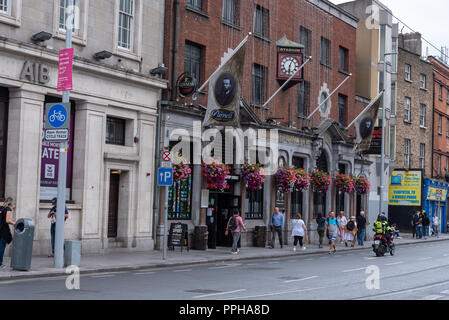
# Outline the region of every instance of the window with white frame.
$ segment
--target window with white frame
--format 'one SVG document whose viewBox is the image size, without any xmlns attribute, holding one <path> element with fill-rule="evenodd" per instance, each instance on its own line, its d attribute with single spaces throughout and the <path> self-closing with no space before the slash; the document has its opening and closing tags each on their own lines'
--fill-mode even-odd
<svg viewBox="0 0 449 320">
<path fill-rule="evenodd" d="M 422 89 L 426 89 L 426 75 L 422 74 L 420 74 L 420 88 Z"/>
<path fill-rule="evenodd" d="M 411 99 L 408 97 L 405 98 L 404 107 L 404 121 L 407 122 L 411 122 L 410 112 L 411 110 Z"/>
<path fill-rule="evenodd" d="M 426 105 L 422 104 L 420 106 L 420 126 L 421 128 L 425 128 L 426 126 Z"/>
<path fill-rule="evenodd" d="M 443 116 L 439 115 L 438 122 L 438 134 L 441 135 L 442 135 L 442 117 Z"/>
<path fill-rule="evenodd" d="M 227 22 L 234 25 L 238 25 L 237 13 L 238 7 L 238 0 L 223 0 L 222 19 Z"/>
<path fill-rule="evenodd" d="M 404 139 L 404 168 L 409 168 L 410 164 L 410 143 L 411 143 L 410 139 Z"/>
<path fill-rule="evenodd" d="M 443 92 L 442 94 L 443 90 L 443 86 L 441 85 L 439 85 L 439 100 L 441 100 L 442 102 L 443 98 Z"/>
<path fill-rule="evenodd" d="M 405 64 L 405 80 L 411 81 L 411 65 Z"/>
<path fill-rule="evenodd" d="M 420 168 L 423 169 L 425 168 L 425 144 L 421 143 L 420 146 L 420 161 L 419 159 L 420 164 Z"/>
<path fill-rule="evenodd" d="M 11 14 L 11 5 L 12 0 L 0 0 L 0 13 L 3 13 L 9 15 Z"/>
<path fill-rule="evenodd" d="M 441 155 L 437 154 L 436 161 L 437 161 L 436 166 L 437 174 L 440 175 L 441 173 Z"/>
<path fill-rule="evenodd" d="M 59 0 L 59 29 L 65 31 L 66 29 L 66 25 L 68 21 L 68 15 L 70 11 L 68 10 L 68 6 L 69 0 Z M 77 34 L 79 29 L 79 10 L 73 9 L 72 18 L 71 25 L 72 23 L 72 33 Z M 73 0 L 73 4 L 75 8 L 79 8 L 79 0 Z"/>
<path fill-rule="evenodd" d="M 119 13 L 118 38 L 118 46 L 123 49 L 132 50 L 133 46 L 134 9 L 134 0 L 120 0 Z"/>
</svg>

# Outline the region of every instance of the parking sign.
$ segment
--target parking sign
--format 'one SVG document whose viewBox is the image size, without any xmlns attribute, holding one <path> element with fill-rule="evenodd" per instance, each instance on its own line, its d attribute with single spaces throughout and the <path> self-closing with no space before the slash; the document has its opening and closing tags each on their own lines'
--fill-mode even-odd
<svg viewBox="0 0 449 320">
<path fill-rule="evenodd" d="M 158 171 L 158 186 L 172 186 L 173 184 L 173 169 L 171 168 L 159 168 Z"/>
</svg>

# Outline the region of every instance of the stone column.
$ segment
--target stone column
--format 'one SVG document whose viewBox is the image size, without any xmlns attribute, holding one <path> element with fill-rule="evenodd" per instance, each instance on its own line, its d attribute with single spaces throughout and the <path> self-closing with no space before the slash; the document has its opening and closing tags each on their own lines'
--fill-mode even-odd
<svg viewBox="0 0 449 320">
<path fill-rule="evenodd" d="M 8 125 L 6 166 L 5 189 L 5 197 L 13 197 L 15 204 L 15 209 L 14 218 L 27 218 L 32 219 L 35 223 L 35 241 L 37 245 L 33 248 L 35 253 L 39 252 L 38 240 L 39 240 L 38 224 L 40 184 L 43 116 L 45 96 L 42 94 L 17 88 L 9 89 L 9 102 Z"/>
</svg>

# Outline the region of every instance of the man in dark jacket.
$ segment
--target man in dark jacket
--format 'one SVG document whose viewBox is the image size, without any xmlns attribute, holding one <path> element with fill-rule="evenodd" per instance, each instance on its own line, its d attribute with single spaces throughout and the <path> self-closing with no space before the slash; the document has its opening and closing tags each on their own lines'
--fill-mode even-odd
<svg viewBox="0 0 449 320">
<path fill-rule="evenodd" d="M 365 217 L 365 212 L 363 211 L 361 211 L 359 216 L 358 216 L 356 220 L 357 224 L 357 236 L 358 244 L 361 246 L 363 246 L 366 233 L 366 229 L 367 221 Z"/>
</svg>

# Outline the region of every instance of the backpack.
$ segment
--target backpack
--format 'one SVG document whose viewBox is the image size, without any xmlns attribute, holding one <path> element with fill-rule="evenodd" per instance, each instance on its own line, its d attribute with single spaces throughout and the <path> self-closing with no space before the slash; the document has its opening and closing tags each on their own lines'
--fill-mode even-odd
<svg viewBox="0 0 449 320">
<path fill-rule="evenodd" d="M 346 226 L 347 230 L 351 231 L 354 230 L 355 226 L 355 223 L 353 221 L 349 221 L 349 222 Z"/>
<path fill-rule="evenodd" d="M 235 216 L 233 216 L 230 218 L 229 227 L 229 228 L 232 232 L 237 229 L 237 221 Z"/>
</svg>

